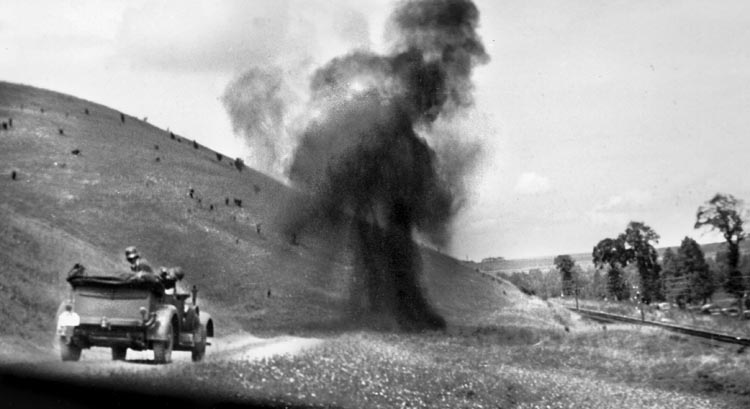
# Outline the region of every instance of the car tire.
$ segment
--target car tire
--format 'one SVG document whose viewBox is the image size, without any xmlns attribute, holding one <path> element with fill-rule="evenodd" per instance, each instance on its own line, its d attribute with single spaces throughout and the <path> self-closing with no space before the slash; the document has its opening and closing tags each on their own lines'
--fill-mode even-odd
<svg viewBox="0 0 750 409">
<path fill-rule="evenodd" d="M 173 333 L 173 329 L 171 325 L 169 325 L 166 336 L 168 340 L 164 341 L 154 341 L 153 346 L 154 356 L 154 360 L 156 363 L 165 364 L 171 362 L 171 358 L 173 347 L 174 338 Z"/>
<path fill-rule="evenodd" d="M 195 342 L 195 344 L 192 350 L 192 362 L 198 362 L 202 361 L 205 355 L 207 336 L 207 332 L 205 326 L 199 323 L 199 327 L 194 336 L 198 338 Z"/>
<path fill-rule="evenodd" d="M 126 359 L 127 349 L 127 347 L 113 347 L 111 348 L 112 354 L 112 360 L 117 361 L 121 361 Z"/>
<path fill-rule="evenodd" d="M 64 342 L 60 342 L 60 346 L 61 356 L 62 361 L 79 361 L 81 356 L 81 348 L 73 344 L 69 344 Z"/>
</svg>

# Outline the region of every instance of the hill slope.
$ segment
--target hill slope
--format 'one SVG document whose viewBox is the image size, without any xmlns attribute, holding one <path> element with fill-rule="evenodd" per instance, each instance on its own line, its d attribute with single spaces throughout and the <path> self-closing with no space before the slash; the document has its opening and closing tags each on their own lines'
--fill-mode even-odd
<svg viewBox="0 0 750 409">
<path fill-rule="evenodd" d="M 186 285 L 198 284 L 201 296 L 220 323 L 219 332 L 242 328 L 253 332 L 284 331 L 330 325 L 344 317 L 351 264 L 348 249 L 339 245 L 341 238 L 318 226 L 301 233 L 296 246 L 283 233 L 277 215 L 296 193 L 283 184 L 249 168 L 239 171 L 231 160 L 191 141 L 136 119 L 99 104 L 32 87 L 0 82 L 0 122 L 12 117 L 14 126 L 0 132 L 0 274 L 3 278 L 2 292 L 11 295 L 0 302 L 0 315 L 13 322 L 0 331 L 43 339 L 51 332 L 55 310 L 67 291 L 64 274 L 75 262 L 82 262 L 91 272 L 108 273 L 127 271 L 122 249 L 135 244 L 154 267 L 180 265 L 186 272 Z M 513 285 L 477 273 L 451 258 L 423 249 L 424 281 L 431 299 L 451 323 L 478 324 L 489 321 L 503 307 L 527 299 Z M 554 313 L 544 310 L 550 322 Z M 532 308 L 548 308 L 531 302 Z"/>
</svg>

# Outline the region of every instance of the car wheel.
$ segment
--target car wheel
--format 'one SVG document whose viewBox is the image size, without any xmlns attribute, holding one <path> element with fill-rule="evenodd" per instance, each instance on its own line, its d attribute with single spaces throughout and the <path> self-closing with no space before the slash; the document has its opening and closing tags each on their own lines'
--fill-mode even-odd
<svg viewBox="0 0 750 409">
<path fill-rule="evenodd" d="M 60 342 L 60 348 L 62 361 L 76 361 L 80 360 L 81 354 L 81 348 L 73 344 L 69 344 L 64 342 Z"/>
<path fill-rule="evenodd" d="M 127 347 L 112 347 L 111 352 L 112 350 L 112 360 L 118 361 L 119 360 L 125 360 L 127 352 Z"/>
<path fill-rule="evenodd" d="M 205 326 L 199 323 L 199 327 L 195 335 L 198 339 L 196 341 L 192 351 L 192 361 L 197 362 L 201 361 L 204 357 L 206 348 L 207 332 Z"/>
<path fill-rule="evenodd" d="M 171 325 L 168 328 L 166 336 L 167 336 L 167 341 L 154 341 L 153 348 L 154 354 L 154 358 L 155 362 L 163 364 L 171 362 L 171 357 L 173 346 L 174 337 L 173 336 L 173 329 Z"/>
</svg>

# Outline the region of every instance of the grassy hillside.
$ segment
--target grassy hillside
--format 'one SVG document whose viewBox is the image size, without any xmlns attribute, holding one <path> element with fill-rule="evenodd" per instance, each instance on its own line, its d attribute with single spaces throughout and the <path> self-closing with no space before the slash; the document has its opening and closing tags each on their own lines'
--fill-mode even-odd
<svg viewBox="0 0 750 409">
<path fill-rule="evenodd" d="M 297 246 L 283 232 L 277 215 L 297 192 L 252 169 L 237 170 L 227 159 L 186 139 L 128 116 L 123 124 L 118 111 L 62 94 L 0 82 L 0 123 L 12 116 L 14 127 L 0 131 L 0 319 L 0 355 L 28 356 L 32 348 L 49 353 L 56 309 L 68 289 L 64 273 L 78 261 L 94 273 L 111 274 L 128 270 L 122 252 L 127 245 L 136 245 L 153 266 L 181 265 L 187 273 L 185 286 L 199 285 L 201 297 L 216 319 L 219 335 L 242 329 L 261 335 L 282 332 L 318 333 L 342 327 L 352 262 L 342 234 L 315 225 L 300 233 Z M 748 407 L 748 357 L 745 353 L 639 327 L 588 325 L 559 305 L 523 295 L 514 285 L 432 250 L 422 249 L 423 282 L 434 305 L 448 319 L 449 331 L 408 334 L 358 330 L 330 336 L 324 346 L 297 356 L 280 356 L 262 361 L 212 359 L 198 366 L 189 362 L 150 367 L 145 371 L 109 371 L 95 380 L 163 395 L 167 387 L 202 399 L 218 393 L 217 399 L 268 399 L 282 403 L 353 407 L 681 407 Z M 88 388 L 75 396 L 89 396 L 93 377 L 88 371 L 65 376 Z M 40 365 L 38 369 L 47 375 L 48 366 Z"/>
<path fill-rule="evenodd" d="M 342 318 L 351 266 L 348 250 L 338 245 L 342 239 L 316 225 L 299 235 L 299 245 L 292 245 L 282 231 L 277 214 L 297 192 L 253 169 L 237 170 L 232 161 L 180 135 L 175 135 L 125 114 L 124 124 L 118 111 L 98 104 L 54 92 L 8 83 L 0 83 L 0 122 L 13 118 L 13 127 L 0 133 L 0 268 L 3 296 L 0 302 L 0 316 L 10 318 L 11 325 L 0 328 L 0 332 L 44 339 L 52 329 L 54 312 L 68 289 L 64 275 L 75 262 L 82 262 L 90 271 L 106 274 L 128 271 L 122 252 L 127 245 L 135 245 L 154 267 L 180 265 L 186 272 L 186 286 L 199 285 L 201 297 L 218 320 L 220 332 L 243 328 L 252 332 L 286 332 L 329 325 Z M 525 298 L 513 285 L 477 273 L 449 257 L 425 249 L 423 253 L 424 276 L 430 297 L 453 324 L 489 323 L 500 309 Z M 531 303 L 531 308 L 549 309 L 544 305 Z"/>
</svg>

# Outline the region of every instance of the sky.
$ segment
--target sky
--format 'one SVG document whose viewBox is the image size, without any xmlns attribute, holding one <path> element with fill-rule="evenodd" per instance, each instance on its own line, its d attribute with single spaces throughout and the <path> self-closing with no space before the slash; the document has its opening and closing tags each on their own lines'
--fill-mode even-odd
<svg viewBox="0 0 750 409">
<path fill-rule="evenodd" d="M 516 1 L 476 0 L 481 15 L 479 31 L 491 60 L 474 71 L 474 106 L 451 125 L 467 140 L 481 144 L 482 153 L 467 180 L 469 195 L 465 206 L 453 223 L 453 243 L 445 250 L 459 259 L 514 258 L 589 252 L 599 240 L 622 233 L 629 221 L 643 221 L 661 235 L 659 246 L 676 246 L 687 235 L 702 243 L 721 241 L 721 235 L 693 228 L 697 208 L 718 192 L 730 193 L 741 199 L 750 199 L 749 165 L 750 141 L 750 22 L 750 1 L 726 0 L 718 3 L 707 0 L 538 0 Z M 383 53 L 388 45 L 387 19 L 394 5 L 393 1 L 291 0 L 220 1 L 6 0 L 0 18 L 0 80 L 22 83 L 66 93 L 118 109 L 207 145 L 283 180 L 283 167 L 265 163 L 252 143 L 234 131 L 221 99 L 228 84 L 253 67 L 276 66 L 286 75 L 291 101 L 302 102 L 310 72 L 330 59 L 359 48 Z"/>
</svg>

